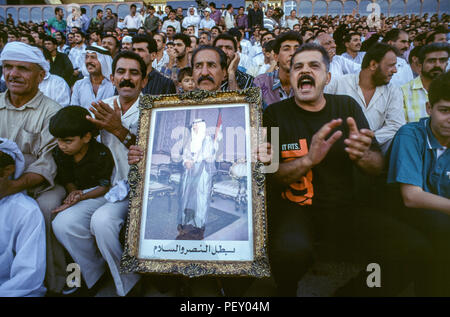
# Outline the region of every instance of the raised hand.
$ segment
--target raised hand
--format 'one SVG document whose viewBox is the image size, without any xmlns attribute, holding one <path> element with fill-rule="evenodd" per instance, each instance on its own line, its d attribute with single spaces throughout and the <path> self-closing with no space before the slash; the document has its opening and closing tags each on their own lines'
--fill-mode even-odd
<svg viewBox="0 0 450 317">
<path fill-rule="evenodd" d="M 374 132 L 368 129 L 364 129 L 358 130 L 355 120 L 351 116 L 346 120 L 349 127 L 349 138 L 345 139 L 344 142 L 347 146 L 345 150 L 349 155 L 350 159 L 356 161 L 362 158 L 366 153 L 369 149 L 372 143 L 372 139 L 374 136 Z"/>
<path fill-rule="evenodd" d="M 323 126 L 312 138 L 311 144 L 308 153 L 305 157 L 306 160 L 308 160 L 312 167 L 318 164 L 325 158 L 329 151 L 331 147 L 342 135 L 342 131 L 337 131 L 332 134 L 328 139 L 326 139 L 330 132 L 334 129 L 342 124 L 342 119 L 334 119 L 328 123 Z"/>
<path fill-rule="evenodd" d="M 98 101 L 97 103 L 93 102 L 90 111 L 94 114 L 95 118 L 93 118 L 90 116 L 86 116 L 87 119 L 92 122 L 100 129 L 104 129 L 109 132 L 113 134 L 123 129 L 121 119 L 121 111 L 117 103 L 117 99 L 114 99 L 114 110 L 107 104 L 102 101 Z"/>
</svg>

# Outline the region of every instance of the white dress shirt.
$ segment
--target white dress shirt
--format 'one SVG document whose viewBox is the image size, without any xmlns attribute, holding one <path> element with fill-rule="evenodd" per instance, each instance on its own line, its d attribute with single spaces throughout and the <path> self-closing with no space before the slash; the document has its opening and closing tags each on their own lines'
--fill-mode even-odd
<svg viewBox="0 0 450 317">
<path fill-rule="evenodd" d="M 397 65 L 396 63 L 397 72 L 392 77 L 390 83 L 391 83 L 399 87 L 400 87 L 413 80 L 414 76 L 411 68 L 409 64 L 403 58 L 399 57 L 397 57 Z"/>
<path fill-rule="evenodd" d="M 81 80 L 76 81 L 74 85 L 70 103 L 73 105 L 77 105 L 86 108 L 88 111 L 91 106 L 92 102 L 96 102 L 114 96 L 115 88 L 109 79 L 104 78 L 98 89 L 97 94 L 94 93 L 93 87 L 91 82 L 90 77 L 86 77 Z"/>
<path fill-rule="evenodd" d="M 141 27 L 142 23 L 142 18 L 140 14 L 135 14 L 134 16 L 128 15 L 125 17 L 124 22 L 124 27 L 128 28 L 129 29 L 137 29 Z"/>
<path fill-rule="evenodd" d="M 331 74 L 331 80 L 329 84 L 324 88 L 324 93 L 330 93 L 328 87 L 333 84 L 335 80 L 336 80 L 342 76 L 348 74 L 353 74 L 359 72 L 361 69 L 361 65 L 354 62 L 339 55 L 335 55 L 332 60 L 330 64 L 329 71 Z"/>
<path fill-rule="evenodd" d="M 167 64 L 169 63 L 169 57 L 166 51 L 164 49 L 162 58 L 158 61 L 157 58 L 154 59 L 152 63 L 152 68 L 156 69 L 159 73 L 160 72 L 162 67 Z"/>
<path fill-rule="evenodd" d="M 354 58 L 349 54 L 346 52 L 342 54 L 342 56 L 356 63 L 361 64 L 362 64 L 363 59 L 366 53 L 367 52 L 358 52 L 357 56 Z"/>
<path fill-rule="evenodd" d="M 386 152 L 395 134 L 400 127 L 406 123 L 403 107 L 403 96 L 400 88 L 390 83 L 388 85 L 378 86 L 368 105 L 367 105 L 362 91 L 359 85 L 359 73 L 342 76 L 331 85 L 327 85 L 330 94 L 347 95 L 352 97 L 357 101 L 365 115 L 371 129 L 375 132 L 375 136 L 384 154 Z"/>
</svg>

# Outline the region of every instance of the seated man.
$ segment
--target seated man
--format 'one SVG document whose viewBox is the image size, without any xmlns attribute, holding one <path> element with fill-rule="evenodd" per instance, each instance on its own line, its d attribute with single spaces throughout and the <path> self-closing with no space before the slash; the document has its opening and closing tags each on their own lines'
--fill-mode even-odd
<svg viewBox="0 0 450 317">
<path fill-rule="evenodd" d="M 118 91 L 118 95 L 96 103 L 89 109 L 96 117 L 85 116 L 88 120 L 95 124 L 100 131 L 101 143 L 108 147 L 111 152 L 115 165 L 112 173 L 111 190 L 104 196 L 92 198 L 72 206 L 70 212 L 62 212 L 58 214 L 52 223 L 55 234 L 64 245 L 81 268 L 86 285 L 90 289 L 96 284 L 106 270 L 107 265 L 114 280 L 117 295 L 124 296 L 132 289 L 139 280 L 141 276 L 137 274 L 120 274 L 120 260 L 123 252 L 123 248 L 119 240 L 119 234 L 128 213 L 128 201 L 127 192 L 122 192 L 120 188 L 127 187 L 125 183 L 129 170 L 127 159 L 128 147 L 135 143 L 139 116 L 139 111 L 138 107 L 141 95 L 141 91 L 147 82 L 145 61 L 135 53 L 128 51 L 124 51 L 117 54 L 113 61 L 111 80 Z"/>
<path fill-rule="evenodd" d="M 355 204 L 353 174 L 355 167 L 370 175 L 379 175 L 383 169 L 383 157 L 380 152 L 380 148 L 358 103 L 349 96 L 324 94 L 323 89 L 330 80 L 329 66 L 331 62 L 326 50 L 319 45 L 307 43 L 301 46 L 291 57 L 290 81 L 295 96 L 271 105 L 264 111 L 264 124 L 267 128 L 278 127 L 279 148 L 272 149 L 280 152 L 281 161 L 277 172 L 268 175 L 268 206 L 269 256 L 272 271 L 277 287 L 278 295 L 295 296 L 298 282 L 307 271 L 314 260 L 316 242 L 326 243 L 336 250 L 335 257 L 340 256 L 366 264 L 377 263 L 383 270 L 383 287 L 369 288 L 366 280 L 369 274 L 364 270 L 336 293 L 336 295 L 370 296 L 379 295 L 393 295 L 403 290 L 411 279 L 425 276 L 422 263 L 428 260 L 428 248 L 423 237 L 408 227 L 380 213 L 366 210 Z"/>
<path fill-rule="evenodd" d="M 0 225 L 2 229 L 0 236 L 0 297 L 44 296 L 46 292 L 44 281 L 46 265 L 45 250 L 45 223 L 37 203 L 30 197 L 21 192 L 6 196 L 0 199 Z M 0 187 L 4 186 L 9 178 L 17 179 L 25 169 L 25 161 L 21 152 L 15 143 L 0 137 Z"/>
<path fill-rule="evenodd" d="M 407 208 L 400 213 L 403 219 L 423 233 L 432 240 L 435 250 L 437 268 L 435 280 L 440 286 L 438 296 L 450 296 L 449 285 L 450 277 L 448 271 L 450 260 L 450 246 L 448 242 L 450 238 L 450 101 L 450 72 L 438 76 L 431 84 L 428 93 L 429 100 L 426 104 L 427 112 L 430 117 L 424 117 L 418 122 L 410 123 L 400 128 L 393 142 L 388 177 L 388 182 L 399 184 L 401 195 L 404 204 Z"/>
</svg>

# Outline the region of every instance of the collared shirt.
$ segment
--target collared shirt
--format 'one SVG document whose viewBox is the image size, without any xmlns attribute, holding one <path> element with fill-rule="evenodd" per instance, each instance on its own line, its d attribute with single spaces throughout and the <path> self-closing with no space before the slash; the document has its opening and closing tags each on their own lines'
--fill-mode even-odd
<svg viewBox="0 0 450 317">
<path fill-rule="evenodd" d="M 233 15 L 227 11 L 224 11 L 223 15 L 225 22 L 226 29 L 228 30 L 234 27 L 235 25 L 235 19 Z"/>
<path fill-rule="evenodd" d="M 53 74 L 49 74 L 39 85 L 39 89 L 44 93 L 44 95 L 55 101 L 60 105 L 64 107 L 68 106 L 70 102 L 70 88 L 66 82 L 62 77 Z"/>
<path fill-rule="evenodd" d="M 0 225 L 2 229 L 0 233 L 0 297 L 29 297 L 44 296 L 46 292 L 44 285 L 44 280 L 46 268 L 46 260 L 45 227 L 44 218 L 36 201 L 22 193 L 17 193 L 0 199 Z"/>
<path fill-rule="evenodd" d="M 158 61 L 157 58 L 154 59 L 152 63 L 152 67 L 160 72 L 162 67 L 168 63 L 169 61 L 169 57 L 166 51 L 164 49 L 162 58 Z"/>
<path fill-rule="evenodd" d="M 431 118 L 421 118 L 419 122 L 414 122 L 404 125 L 398 132 L 394 140 L 391 155 L 388 177 L 388 183 L 400 183 L 413 185 L 422 188 L 424 191 L 448 198 L 450 197 L 450 149 L 446 148 L 440 144 L 433 134 L 430 125 Z"/>
<path fill-rule="evenodd" d="M 254 77 L 243 72 L 239 70 L 237 70 L 235 75 L 238 88 L 240 89 L 244 89 L 249 88 L 253 86 Z M 227 91 L 228 89 L 228 80 L 226 80 L 222 83 L 221 88 L 222 91 Z"/>
<path fill-rule="evenodd" d="M 279 26 L 278 25 L 278 23 L 272 18 L 270 18 L 266 16 L 265 15 L 263 20 L 264 28 L 267 28 L 269 31 L 273 31 L 275 27 Z"/>
<path fill-rule="evenodd" d="M 411 67 L 410 66 L 403 58 L 397 57 L 397 63 L 396 65 L 397 71 L 392 77 L 390 83 L 400 87 L 404 85 L 414 79 L 414 78 Z"/>
<path fill-rule="evenodd" d="M 353 74 L 359 72 L 361 69 L 361 65 L 349 60 L 344 57 L 339 55 L 335 55 L 332 60 L 330 64 L 329 72 L 331 73 L 331 78 L 330 82 L 324 89 L 324 93 L 331 93 L 327 87 L 332 86 L 333 82 L 342 76 L 348 74 Z"/>
<path fill-rule="evenodd" d="M 427 117 L 428 115 L 426 111 L 426 102 L 428 102 L 428 92 L 424 87 L 420 76 L 418 76 L 414 79 L 401 87 L 403 95 L 404 110 L 407 123 L 408 122 L 415 122 L 419 121 L 423 117 Z"/>
<path fill-rule="evenodd" d="M 54 179 L 56 175 L 56 165 L 51 155 L 51 151 L 56 144 L 56 139 L 49 133 L 48 126 L 51 117 L 57 113 L 61 108 L 56 102 L 47 97 L 40 91 L 27 103 L 19 108 L 14 107 L 9 100 L 9 91 L 0 94 L 0 137 L 6 138 L 15 142 L 26 158 L 26 167 L 24 173 L 34 173 L 43 176 L 51 186 L 54 186 Z M 36 191 L 44 189 L 39 187 Z"/>
<path fill-rule="evenodd" d="M 172 26 L 176 29 L 176 33 L 180 33 L 181 31 L 181 27 L 180 22 L 176 20 L 173 21 L 169 20 L 165 20 L 163 24 L 161 29 L 161 33 L 162 32 L 166 33 L 167 32 L 167 28 L 168 26 Z"/>
<path fill-rule="evenodd" d="M 216 10 L 210 14 L 210 18 L 214 20 L 217 26 L 220 23 L 220 19 L 222 14 L 221 14 L 220 10 Z"/>
<path fill-rule="evenodd" d="M 358 52 L 357 56 L 354 58 L 349 54 L 346 52 L 342 54 L 342 56 L 358 64 L 362 64 L 363 59 L 366 53 L 367 52 Z"/>
<path fill-rule="evenodd" d="M 142 20 L 141 15 L 136 13 L 134 16 L 128 15 L 125 17 L 124 22 L 124 27 L 126 27 L 130 29 L 137 29 L 141 26 L 142 22 Z"/>
<path fill-rule="evenodd" d="M 70 50 L 69 54 L 69 58 L 72 63 L 74 70 L 77 69 L 81 70 L 83 65 L 85 62 L 86 49 L 86 45 L 84 44 L 80 47 L 75 46 Z"/>
<path fill-rule="evenodd" d="M 111 180 L 112 186 L 116 185 L 119 181 L 126 180 L 128 176 L 129 168 L 127 154 L 128 156 L 128 149 L 116 136 L 105 130 L 100 130 L 101 142 L 109 148 L 113 157 L 115 166 L 114 167 Z M 122 125 L 133 134 L 136 135 L 137 133 L 139 117 L 139 103 L 142 95 L 140 95 L 132 106 L 123 114 L 121 116 Z M 117 103 L 120 109 L 121 107 L 119 96 L 114 96 L 102 101 L 108 104 L 114 110 L 114 100 L 117 99 Z"/>
<path fill-rule="evenodd" d="M 248 29 L 248 16 L 245 14 L 241 15 L 237 15 L 236 18 L 237 27 L 240 28 Z"/>
<path fill-rule="evenodd" d="M 154 69 L 148 74 L 148 81 L 146 86 L 142 89 L 142 93 L 145 94 L 157 95 L 166 94 L 176 94 L 176 88 L 174 82 L 161 74 L 161 73 Z"/>
<path fill-rule="evenodd" d="M 383 153 L 385 153 L 399 128 L 405 124 L 401 89 L 391 84 L 376 87 L 375 92 L 367 106 L 362 90 L 359 85 L 359 73 L 342 76 L 328 87 L 328 93 L 342 95 L 347 95 L 353 98 L 357 101 L 366 117 L 370 127 L 375 132 L 375 136 L 382 149 Z"/>
<path fill-rule="evenodd" d="M 114 96 L 115 88 L 109 79 L 104 78 L 99 87 L 95 95 L 90 77 L 86 77 L 81 80 L 76 81 L 74 85 L 70 103 L 72 105 L 76 105 L 81 106 L 87 109 L 91 107 L 92 102 L 95 102 Z"/>
<path fill-rule="evenodd" d="M 292 87 L 289 93 L 286 93 L 283 89 L 280 79 L 279 80 L 278 69 L 276 71 L 260 75 L 255 78 L 253 83 L 255 87 L 260 87 L 261 89 L 263 100 L 263 109 L 267 108 L 271 104 L 278 102 L 293 96 L 294 95 Z"/>
<path fill-rule="evenodd" d="M 116 23 L 117 25 L 118 21 L 114 16 L 111 16 L 111 18 L 109 18 L 106 16 L 102 19 L 102 23 L 101 23 L 103 30 L 103 32 L 112 31 L 116 28 Z"/>
<path fill-rule="evenodd" d="M 207 21 L 206 18 L 202 19 L 199 26 L 200 29 L 206 29 L 204 28 L 211 30 L 216 24 L 214 20 L 210 17 L 209 21 L 208 19 Z"/>
<path fill-rule="evenodd" d="M 61 53 L 63 53 L 67 55 L 68 55 L 71 49 L 70 46 L 69 46 L 66 44 L 64 44 L 62 48 L 59 46 L 57 47 L 57 51 Z"/>
</svg>

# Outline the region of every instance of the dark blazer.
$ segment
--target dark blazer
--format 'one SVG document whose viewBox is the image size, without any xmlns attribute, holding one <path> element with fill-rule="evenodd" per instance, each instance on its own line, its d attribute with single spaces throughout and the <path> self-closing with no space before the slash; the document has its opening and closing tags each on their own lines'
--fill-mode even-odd
<svg viewBox="0 0 450 317">
<path fill-rule="evenodd" d="M 174 82 L 168 78 L 159 73 L 156 69 L 153 69 L 148 76 L 148 82 L 146 86 L 142 90 L 142 94 L 158 95 L 163 94 L 176 94 L 176 88 Z"/>
</svg>

